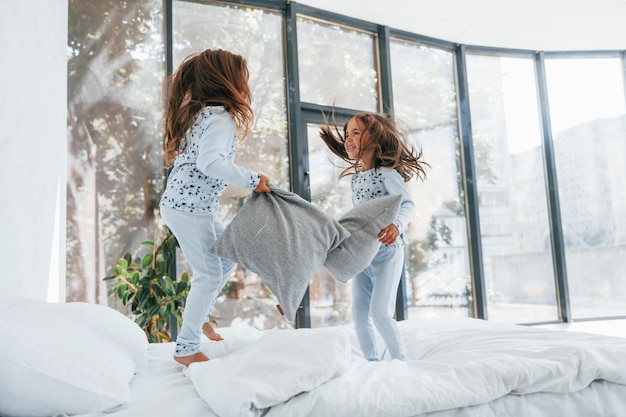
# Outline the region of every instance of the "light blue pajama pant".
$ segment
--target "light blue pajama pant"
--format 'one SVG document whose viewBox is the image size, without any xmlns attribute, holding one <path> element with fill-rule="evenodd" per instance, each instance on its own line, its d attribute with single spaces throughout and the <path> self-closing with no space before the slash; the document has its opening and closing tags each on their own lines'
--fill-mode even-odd
<svg viewBox="0 0 626 417">
<path fill-rule="evenodd" d="M 398 330 L 397 324 L 393 316 L 395 309 L 397 291 L 404 262 L 404 246 L 396 243 L 390 246 L 382 246 L 370 265 L 355 277 L 352 284 L 352 315 L 357 337 L 365 358 L 371 361 L 376 361 L 380 360 L 376 344 L 376 339 L 374 331 L 375 326 L 389 350 L 392 359 L 406 360 L 406 351 Z"/>
<path fill-rule="evenodd" d="M 221 258 L 208 252 L 208 247 L 220 236 L 225 228 L 217 215 L 205 213 L 201 214 L 184 212 L 167 207 L 161 206 L 161 218 L 175 236 L 184 255 L 192 270 L 192 276 L 191 287 L 185 304 L 182 327 L 176 341 L 177 345 L 175 356 L 189 356 L 199 351 L 202 326 L 213 309 L 217 295 L 224 286 L 227 279 L 235 269 L 236 264 L 227 259 Z"/>
</svg>

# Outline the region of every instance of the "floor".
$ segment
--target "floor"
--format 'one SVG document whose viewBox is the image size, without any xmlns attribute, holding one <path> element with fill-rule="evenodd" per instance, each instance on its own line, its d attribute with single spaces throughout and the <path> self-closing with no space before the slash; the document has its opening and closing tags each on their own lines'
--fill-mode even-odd
<svg viewBox="0 0 626 417">
<path fill-rule="evenodd" d="M 564 323 L 544 325 L 538 325 L 537 327 L 552 329 L 559 329 L 582 332 L 605 335 L 626 338 L 626 319 L 617 319 L 613 320 L 591 321 L 584 321 L 569 323 Z"/>
<path fill-rule="evenodd" d="M 541 306 L 529 306 L 517 304 L 515 305 L 501 305 L 490 308 L 491 321 L 515 324 L 522 323 L 526 324 L 536 322 L 547 321 L 556 315 L 555 306 L 545 307 L 542 311 Z M 533 326 L 549 329 L 559 329 L 626 338 L 626 318 L 615 319 L 575 321 L 570 323 L 538 324 Z M 466 307 L 451 308 L 447 307 L 408 307 L 408 319 L 423 319 L 467 316 L 468 312 Z M 620 310 L 613 311 L 603 310 L 608 316 L 613 315 L 624 316 L 624 308 Z M 578 311 L 582 316 L 591 316 L 598 313 L 593 310 L 587 315 L 585 311 Z"/>
</svg>

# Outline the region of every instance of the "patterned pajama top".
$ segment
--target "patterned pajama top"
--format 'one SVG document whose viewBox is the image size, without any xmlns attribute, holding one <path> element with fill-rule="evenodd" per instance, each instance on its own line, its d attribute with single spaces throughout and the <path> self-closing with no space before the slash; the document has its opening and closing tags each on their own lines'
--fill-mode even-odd
<svg viewBox="0 0 626 417">
<path fill-rule="evenodd" d="M 397 227 L 400 234 L 402 234 L 408 223 L 413 213 L 415 205 L 408 192 L 408 190 L 401 175 L 396 170 L 386 167 L 381 167 L 364 171 L 360 171 L 354 174 L 351 181 L 352 197 L 353 206 L 357 206 L 367 201 L 384 196 L 391 195 L 402 194 L 402 199 L 398 215 L 393 223 Z M 394 246 L 402 244 L 402 239 L 399 237 L 394 243 L 387 246 Z"/>
<path fill-rule="evenodd" d="M 238 166 L 233 162 L 237 149 L 237 135 L 234 121 L 230 114 L 221 106 L 207 107 L 199 113 L 193 125 L 189 130 L 180 146 L 185 148 L 175 159 L 172 169 L 168 177 L 166 188 L 161 199 L 161 205 L 185 212 L 202 213 L 217 213 L 219 206 L 219 197 L 228 184 L 233 184 L 243 187 L 254 189 L 258 186 L 261 174 Z"/>
</svg>

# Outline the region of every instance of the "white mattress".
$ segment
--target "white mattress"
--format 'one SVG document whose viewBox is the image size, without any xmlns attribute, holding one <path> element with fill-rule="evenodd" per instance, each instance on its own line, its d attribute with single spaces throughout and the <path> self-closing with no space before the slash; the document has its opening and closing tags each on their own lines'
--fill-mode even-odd
<svg viewBox="0 0 626 417">
<path fill-rule="evenodd" d="M 326 329 L 274 330 L 262 332 L 246 327 L 219 329 L 226 339 L 223 343 L 205 341 L 202 348 L 213 360 L 185 370 L 172 359 L 174 344 L 151 344 L 149 348 L 149 369 L 136 375 L 131 382 L 132 400 L 129 408 L 108 414 L 113 417 L 202 417 L 239 415 L 296 416 L 360 416 L 489 417 L 494 416 L 527 417 L 583 417 L 626 416 L 626 340 L 589 334 L 504 325 L 466 318 L 405 322 L 398 323 L 410 353 L 407 363 L 386 360 L 379 363 L 367 363 L 360 355 L 352 327 L 344 326 Z M 446 406 L 466 402 L 467 406 Z M 320 360 L 314 356 L 318 352 L 323 355 Z M 436 409 L 430 413 L 419 410 Z"/>
</svg>

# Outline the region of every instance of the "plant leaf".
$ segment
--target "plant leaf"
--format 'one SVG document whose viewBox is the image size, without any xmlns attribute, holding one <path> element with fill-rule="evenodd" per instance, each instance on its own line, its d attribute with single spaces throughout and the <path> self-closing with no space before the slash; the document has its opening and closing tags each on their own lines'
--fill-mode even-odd
<svg viewBox="0 0 626 417">
<path fill-rule="evenodd" d="M 147 241 L 142 241 L 140 244 L 141 246 L 146 248 L 153 249 L 154 247 L 154 242 L 149 240 L 145 240 Z"/>
<path fill-rule="evenodd" d="M 120 258 L 117 263 L 120 267 L 124 269 L 124 270 L 127 269 L 127 268 L 129 264 L 128 260 L 125 258 Z"/>
<path fill-rule="evenodd" d="M 187 281 L 179 281 L 177 284 L 176 293 L 179 294 L 183 292 L 187 287 L 188 285 Z"/>
<path fill-rule="evenodd" d="M 143 269 L 151 265 L 153 259 L 153 255 L 150 253 L 148 254 L 146 254 L 142 259 L 141 265 Z"/>
</svg>

